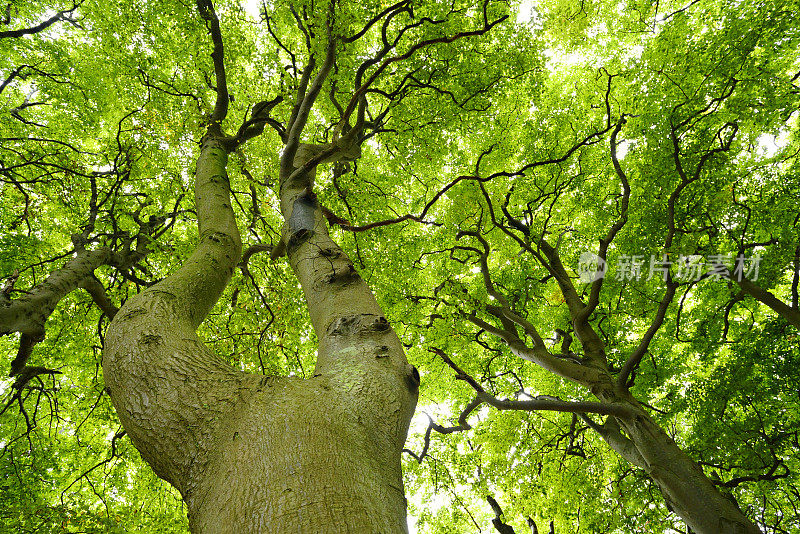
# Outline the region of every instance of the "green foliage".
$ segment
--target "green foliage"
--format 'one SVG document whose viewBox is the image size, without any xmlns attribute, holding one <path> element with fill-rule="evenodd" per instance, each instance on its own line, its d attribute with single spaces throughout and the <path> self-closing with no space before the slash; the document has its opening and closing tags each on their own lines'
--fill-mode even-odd
<svg viewBox="0 0 800 534">
<path fill-rule="evenodd" d="M 650 256 L 761 255 L 759 286 L 797 308 L 799 162 L 798 143 L 800 8 L 796 1 L 621 2 L 549 0 L 537 3 L 530 21 L 510 17 L 485 35 L 427 47 L 386 69 L 367 96 L 372 120 L 383 113 L 377 134 L 363 143 L 362 158 L 346 167 L 318 169 L 317 192 L 321 203 L 356 226 L 415 215 L 365 231 L 333 230 L 395 326 L 422 378 L 419 406 L 406 447 L 419 455 L 429 420 L 452 426 L 475 392 L 429 349 L 440 348 L 497 399 L 549 395 L 572 401 L 593 400 L 588 391 L 512 354 L 507 345 L 466 320 L 492 302 L 479 266 L 480 241 L 459 231 L 478 231 L 489 244 L 488 265 L 495 286 L 556 352 L 555 329 L 571 330 L 568 306 L 556 280 L 525 247 L 542 237 L 554 245 L 584 300 L 591 288 L 577 279 L 580 254 L 596 249 L 620 215 L 622 182 L 610 158 L 610 131 L 624 116 L 617 151 L 631 190 L 627 219 L 608 250 L 609 272 L 591 321 L 600 333 L 612 368 L 618 370 L 649 328 L 666 287 L 661 277 L 647 278 Z M 16 299 L 66 262 L 75 250 L 71 236 L 88 230 L 88 247 L 120 247 L 154 217 L 147 257 L 131 269 L 104 266 L 94 272 L 116 304 L 172 271 L 192 248 L 197 233 L 191 189 L 197 146 L 215 99 L 210 38 L 192 3 L 84 0 L 70 16 L 35 34 L 0 41 L 0 159 L 0 278 L 19 277 L 4 295 Z M 707 279 L 682 283 L 635 376 L 633 391 L 654 417 L 749 514 L 772 532 L 800 532 L 797 451 L 798 332 L 775 311 L 744 294 L 731 280 Z M 102 333 L 107 323 L 82 290 L 61 300 L 29 362 L 61 372 L 34 377 L 15 401 L 12 378 L 0 383 L 0 532 L 186 532 L 185 511 L 175 491 L 155 477 L 124 435 L 104 390 L 100 367 Z M 470 431 L 431 435 L 425 460 L 404 459 L 409 509 L 419 533 L 492 531 L 488 494 L 501 503 L 506 522 L 522 533 L 530 516 L 543 532 L 553 520 L 556 532 L 669 532 L 685 528 L 642 472 L 621 460 L 582 420 L 557 412 L 503 412 L 483 406 L 469 416 Z M 232 102 L 225 130 L 233 134 L 257 102 L 284 96 L 271 116 L 289 118 L 303 67 L 328 44 L 316 37 L 308 48 L 292 8 L 308 34 L 353 36 L 389 3 L 336 2 L 334 21 L 320 0 L 267 2 L 268 16 L 254 17 L 233 0 L 217 2 L 226 49 L 225 62 Z M 259 252 L 234 277 L 200 334 L 234 366 L 253 373 L 311 376 L 317 346 L 300 290 L 286 262 Z M 231 155 L 228 171 L 244 246 L 277 244 L 281 226 L 276 191 L 280 140 L 270 128 Z M 306 142 L 330 142 L 336 121 L 360 84 L 355 72 L 382 46 L 380 23 L 360 40 L 336 47 L 336 63 L 310 119 Z M 483 23 L 483 3 L 421 2 L 386 26 L 392 40 L 409 21 L 429 20 L 407 30 L 389 56 L 403 55 L 420 41 L 478 29 Z M 31 27 L 71 3 L 15 1 L 0 31 Z M 644 257 L 641 280 L 620 279 L 615 269 L 632 254 Z M 19 345 L 17 335 L 0 337 L 0 351 L 10 363 Z M 500 206 L 529 228 L 528 236 L 509 227 Z M 489 2 L 488 21 L 508 14 L 506 3 Z"/>
</svg>

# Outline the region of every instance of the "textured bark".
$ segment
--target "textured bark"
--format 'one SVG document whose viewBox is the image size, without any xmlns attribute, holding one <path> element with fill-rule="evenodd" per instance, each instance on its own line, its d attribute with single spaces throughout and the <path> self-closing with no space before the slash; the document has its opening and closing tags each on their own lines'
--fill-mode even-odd
<svg viewBox="0 0 800 534">
<path fill-rule="evenodd" d="M 192 531 L 202 533 L 405 533 L 405 504 L 400 468 L 400 436 L 406 429 L 385 429 L 383 424 L 376 425 L 376 412 L 385 412 L 401 406 L 397 399 L 375 405 L 362 392 L 362 384 L 346 383 L 341 377 L 322 375 L 309 380 L 291 378 L 265 379 L 242 400 L 230 418 L 226 419 L 218 438 L 215 457 L 209 462 L 202 489 L 189 501 Z"/>
<path fill-rule="evenodd" d="M 717 490 L 695 462 L 653 421 L 644 412 L 629 421 L 623 423 L 623 427 L 645 462 L 645 471 L 658 485 L 668 505 L 672 510 L 683 518 L 691 529 L 698 534 L 761 534 L 760 530 L 741 512 L 736 504 Z"/>
<path fill-rule="evenodd" d="M 760 530 L 741 512 L 736 503 L 722 494 L 711 482 L 696 462 L 674 442 L 628 393 L 612 392 L 604 387 L 600 395 L 606 402 L 628 403 L 635 415 L 631 417 L 612 419 L 602 426 L 593 425 L 606 442 L 625 459 L 644 470 L 657 485 L 671 510 L 680 516 L 696 534 L 761 534 Z"/>
<path fill-rule="evenodd" d="M 112 261 L 113 254 L 109 248 L 101 248 L 96 250 L 80 252 L 62 267 L 54 271 L 40 284 L 24 295 L 12 301 L 0 302 L 0 335 L 17 332 L 37 337 L 43 337 L 45 323 L 59 302 L 69 293 L 78 288 L 91 277 L 95 269 Z"/>
<path fill-rule="evenodd" d="M 229 203 L 229 188 L 225 171 L 227 154 L 215 138 L 208 136 L 204 139 L 197 165 L 195 191 L 200 233 L 199 245 L 181 268 L 161 282 L 128 300 L 116 315 L 107 332 L 103 361 L 104 379 L 119 416 L 134 444 L 157 474 L 178 488 L 189 503 L 202 479 L 202 474 L 215 445 L 216 422 L 228 416 L 235 406 L 237 392 L 247 383 L 248 377 L 232 368 L 206 348 L 195 334 L 196 328 L 217 300 L 228 281 L 239 258 L 241 243 Z"/>
<path fill-rule="evenodd" d="M 323 217 L 311 191 L 313 178 L 282 189 L 289 259 L 303 287 L 320 346 L 313 379 L 253 376 L 233 369 L 204 346 L 194 331 L 217 300 L 239 259 L 242 246 L 229 201 L 224 138 L 210 134 L 204 139 L 198 161 L 195 191 L 201 239 L 195 251 L 177 272 L 128 301 L 114 318 L 106 336 L 103 366 L 106 385 L 122 422 L 137 449 L 157 474 L 179 489 L 187 505 L 192 533 L 406 533 L 406 510 L 399 459 L 417 397 L 418 373 L 407 364 L 401 345 L 371 293 L 341 249 L 329 238 Z"/>
</svg>

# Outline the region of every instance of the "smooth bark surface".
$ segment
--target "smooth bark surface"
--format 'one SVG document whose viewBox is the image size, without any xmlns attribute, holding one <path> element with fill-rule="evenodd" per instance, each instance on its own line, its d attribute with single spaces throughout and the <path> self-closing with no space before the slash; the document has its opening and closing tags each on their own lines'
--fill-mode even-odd
<svg viewBox="0 0 800 534">
<path fill-rule="evenodd" d="M 651 479 L 656 483 L 670 508 L 683 519 L 696 534 L 761 534 L 760 530 L 745 516 L 734 502 L 722 494 L 711 482 L 696 462 L 678 446 L 675 442 L 634 400 L 630 399 L 631 407 L 636 412 L 632 418 L 620 418 L 606 429 L 600 428 L 599 433 L 609 445 L 628 461 L 644 470 Z M 624 430 L 625 436 L 619 432 L 619 426 Z"/>
<path fill-rule="evenodd" d="M 684 519 L 693 532 L 700 534 L 760 534 L 761 532 L 741 511 L 733 501 L 725 497 L 711 482 L 702 471 L 698 464 L 693 460 L 654 422 L 643 413 L 629 422 L 622 422 L 626 432 L 644 461 L 644 470 L 658 485 L 668 505 Z"/>
<path fill-rule="evenodd" d="M 406 533 L 406 509 L 399 458 L 415 405 L 419 376 L 407 363 L 400 342 L 371 293 L 341 249 L 330 239 L 309 178 L 283 189 L 289 260 L 302 285 L 320 345 L 316 370 L 312 379 L 255 376 L 235 370 L 205 347 L 194 331 L 217 300 L 240 258 L 241 242 L 229 203 L 229 188 L 225 169 L 227 154 L 219 138 L 205 136 L 197 166 L 196 195 L 201 242 L 186 263 L 174 274 L 128 301 L 116 316 L 108 332 L 104 356 L 104 378 L 119 416 L 137 448 L 156 473 L 180 490 L 189 509 L 190 529 L 197 533 L 267 533 L 271 532 Z"/>
</svg>

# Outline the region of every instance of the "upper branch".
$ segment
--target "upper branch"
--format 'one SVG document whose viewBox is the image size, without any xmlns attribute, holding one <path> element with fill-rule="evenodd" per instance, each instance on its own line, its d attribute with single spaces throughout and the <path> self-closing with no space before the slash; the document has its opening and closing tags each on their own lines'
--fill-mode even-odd
<svg viewBox="0 0 800 534">
<path fill-rule="evenodd" d="M 467 236 L 471 236 L 479 240 L 484 249 L 479 258 L 479 264 L 485 286 L 489 295 L 500 303 L 500 307 L 486 306 L 487 311 L 498 318 L 503 325 L 505 331 L 516 336 L 514 324 L 522 327 L 525 332 L 534 342 L 535 348 L 543 348 L 544 344 L 540 335 L 534 325 L 513 311 L 508 301 L 503 294 L 496 290 L 492 281 L 488 265 L 489 246 L 486 240 L 478 232 L 462 231 L 457 235 L 457 239 Z"/>
<path fill-rule="evenodd" d="M 545 396 L 536 397 L 529 400 L 521 400 L 499 399 L 484 390 L 482 386 L 471 376 L 465 372 L 456 364 L 440 349 L 430 347 L 430 351 L 440 356 L 457 374 L 456 378 L 467 382 L 476 392 L 476 398 L 500 410 L 545 411 L 554 411 L 572 413 L 596 413 L 626 418 L 634 415 L 629 405 L 613 404 L 589 401 L 568 402 L 555 397 Z"/>
<path fill-rule="evenodd" d="M 487 9 L 489 0 L 485 0 L 483 7 L 483 26 L 476 30 L 461 32 L 452 35 L 429 39 L 421 41 L 411 46 L 405 53 L 397 55 L 384 59 L 370 76 L 355 91 L 346 107 L 342 120 L 346 121 L 352 114 L 368 89 L 387 68 L 394 63 L 402 61 L 407 59 L 414 55 L 417 51 L 435 44 L 444 43 L 450 43 L 463 38 L 482 35 L 490 31 L 493 27 L 507 19 L 509 15 L 505 15 L 491 22 L 488 19 Z"/>
<path fill-rule="evenodd" d="M 800 310 L 792 307 L 786 304 L 779 299 L 772 293 L 766 290 L 744 277 L 735 276 L 734 274 L 729 272 L 729 278 L 735 282 L 744 292 L 759 301 L 768 306 L 784 318 L 791 324 L 800 329 Z"/>
<path fill-rule="evenodd" d="M 534 256 L 556 281 L 568 307 L 575 330 L 587 356 L 600 366 L 607 367 L 607 360 L 602 342 L 588 321 L 587 307 L 576 290 L 572 280 L 561 260 L 558 250 L 542 236 L 532 242 L 530 228 L 520 220 L 514 219 L 504 204 L 501 208 L 511 228 L 497 220 L 491 197 L 483 186 L 483 182 L 498 176 L 519 176 L 536 167 L 565 161 L 582 147 L 597 143 L 605 133 L 613 128 L 619 131 L 624 123 L 621 121 L 615 125 L 608 125 L 602 130 L 590 134 L 575 144 L 560 157 L 530 163 L 514 172 L 498 172 L 484 179 L 478 178 L 482 193 L 487 203 L 491 219 L 494 224 L 513 239 L 527 252 Z M 627 200 L 630 193 L 627 180 L 623 173 L 621 180 L 623 184 L 623 202 L 620 219 L 606 239 L 610 241 L 625 222 L 627 211 Z M 525 239 L 521 238 L 513 230 L 521 231 Z M 616 136 L 611 143 L 616 150 Z"/>
<path fill-rule="evenodd" d="M 31 27 L 14 30 L 4 31 L 0 32 L 0 38 L 15 38 L 38 33 L 46 29 L 56 22 L 63 20 L 71 20 L 70 15 L 82 4 L 84 0 L 79 0 L 74 2 L 72 7 L 59 11 L 49 18 L 37 25 Z"/>
<path fill-rule="evenodd" d="M 351 36 L 342 38 L 342 41 L 349 44 L 357 40 L 367 33 L 371 27 L 388 14 L 399 11 L 402 8 L 410 4 L 410 0 L 401 0 L 401 1 L 390 6 L 368 21 L 362 29 L 362 30 Z"/>
<path fill-rule="evenodd" d="M 266 23 L 268 32 L 278 45 L 282 49 L 289 55 L 292 65 L 293 73 L 296 78 L 297 68 L 296 56 L 280 39 L 273 30 L 266 3 L 262 2 L 263 11 L 262 13 L 263 19 Z"/>
<path fill-rule="evenodd" d="M 230 141 L 230 152 L 238 146 L 246 141 L 259 135 L 263 132 L 265 126 L 268 124 L 278 133 L 282 140 L 286 140 L 286 131 L 282 124 L 275 119 L 269 116 L 270 111 L 283 100 L 283 96 L 279 96 L 270 101 L 262 101 L 253 106 L 250 118 L 244 121 L 240 127 L 237 133 Z"/>
<path fill-rule="evenodd" d="M 660 328 L 666 316 L 666 312 L 674 297 L 678 285 L 670 277 L 667 281 L 667 290 L 659 305 L 658 310 L 650 326 L 637 347 L 629 356 L 625 362 L 617 378 L 617 384 L 620 388 L 624 388 L 628 387 L 628 380 L 632 372 L 637 368 L 648 349 L 649 345 L 653 338 Z"/>
<path fill-rule="evenodd" d="M 577 363 L 565 358 L 560 358 L 552 354 L 541 344 L 530 348 L 517 336 L 516 332 L 503 328 L 499 328 L 492 325 L 472 314 L 466 317 L 466 319 L 487 332 L 505 341 L 513 353 L 524 360 L 530 361 L 557 375 L 583 385 L 595 384 L 600 378 L 600 374 L 597 369 Z"/>
<path fill-rule="evenodd" d="M 227 79 L 224 64 L 224 47 L 218 18 L 211 0 L 197 0 L 197 6 L 201 17 L 206 21 L 206 25 L 212 38 L 213 46 L 213 51 L 211 55 L 214 64 L 217 96 L 215 106 L 211 116 L 211 126 L 218 127 L 222 121 L 226 118 L 228 110 L 229 96 L 227 85 Z"/>
<path fill-rule="evenodd" d="M 626 223 L 628 218 L 628 209 L 631 190 L 626 174 L 622 168 L 619 161 L 617 151 L 618 144 L 617 137 L 626 121 L 624 115 L 615 126 L 610 138 L 611 157 L 614 169 L 623 187 L 622 195 L 619 206 L 619 217 L 609 230 L 607 236 L 601 240 L 597 256 L 603 260 L 606 260 L 608 248 L 616 235 Z M 604 277 L 599 277 L 592 284 L 590 296 L 585 308 L 580 315 L 580 320 L 585 321 L 596 308 L 599 303 L 599 297 L 603 282 Z"/>
<path fill-rule="evenodd" d="M 336 40 L 332 34 L 333 3 L 331 3 L 327 34 L 328 38 L 324 61 L 307 90 L 305 90 L 313 69 L 314 63 L 313 56 L 303 73 L 300 86 L 298 90 L 296 103 L 290 120 L 287 126 L 287 133 L 284 151 L 281 157 L 281 180 L 284 181 L 291 175 L 291 171 L 294 167 L 295 156 L 300 144 L 300 138 L 307 122 L 308 117 L 323 85 L 334 64 L 336 52 Z"/>
</svg>

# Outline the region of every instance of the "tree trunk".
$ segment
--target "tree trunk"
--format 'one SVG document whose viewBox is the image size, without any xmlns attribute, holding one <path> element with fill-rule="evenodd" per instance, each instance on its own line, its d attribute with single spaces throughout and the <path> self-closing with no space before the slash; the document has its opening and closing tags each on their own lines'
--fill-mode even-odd
<svg viewBox="0 0 800 534">
<path fill-rule="evenodd" d="M 659 487 L 669 507 L 677 514 L 684 519 L 689 527 L 698 534 L 761 534 L 760 530 L 743 514 L 734 501 L 724 496 L 711 482 L 696 462 L 691 458 L 645 413 L 640 409 L 638 414 L 632 420 L 620 422 L 643 459 L 645 471 Z"/>
<path fill-rule="evenodd" d="M 400 449 L 397 433 L 374 427 L 376 412 L 385 413 L 400 404 L 390 402 L 377 405 L 359 395 L 360 384 L 352 389 L 339 377 L 322 375 L 309 380 L 295 379 L 264 380 L 243 399 L 239 408 L 221 427 L 216 453 L 203 477 L 200 490 L 188 501 L 192 532 L 203 533 L 402 533 L 406 532 L 406 512 L 400 465 Z"/>
<path fill-rule="evenodd" d="M 122 423 L 138 450 L 156 473 L 179 489 L 188 507 L 192 533 L 402 533 L 407 531 L 400 457 L 417 397 L 418 373 L 406 361 L 402 347 L 373 296 L 344 253 L 330 240 L 319 208 L 311 192 L 313 177 L 282 189 L 289 259 L 301 282 L 320 345 L 313 379 L 256 376 L 235 370 L 209 350 L 194 332 L 221 294 L 240 258 L 241 242 L 229 200 L 229 186 L 225 170 L 227 154 L 220 134 L 205 137 L 198 160 L 195 189 L 200 235 L 198 247 L 177 272 L 128 301 L 113 320 L 106 337 L 103 366 L 106 384 Z"/>
<path fill-rule="evenodd" d="M 744 515 L 735 502 L 722 494 L 711 482 L 696 462 L 676 444 L 674 440 L 644 411 L 639 403 L 628 393 L 611 393 L 607 390 L 603 393 L 598 391 L 600 397 L 607 402 L 624 403 L 629 405 L 634 415 L 629 418 L 608 418 L 604 426 L 592 425 L 610 446 L 629 462 L 643 469 L 659 488 L 669 508 L 681 517 L 696 534 L 761 534 L 760 530 Z"/>
</svg>

